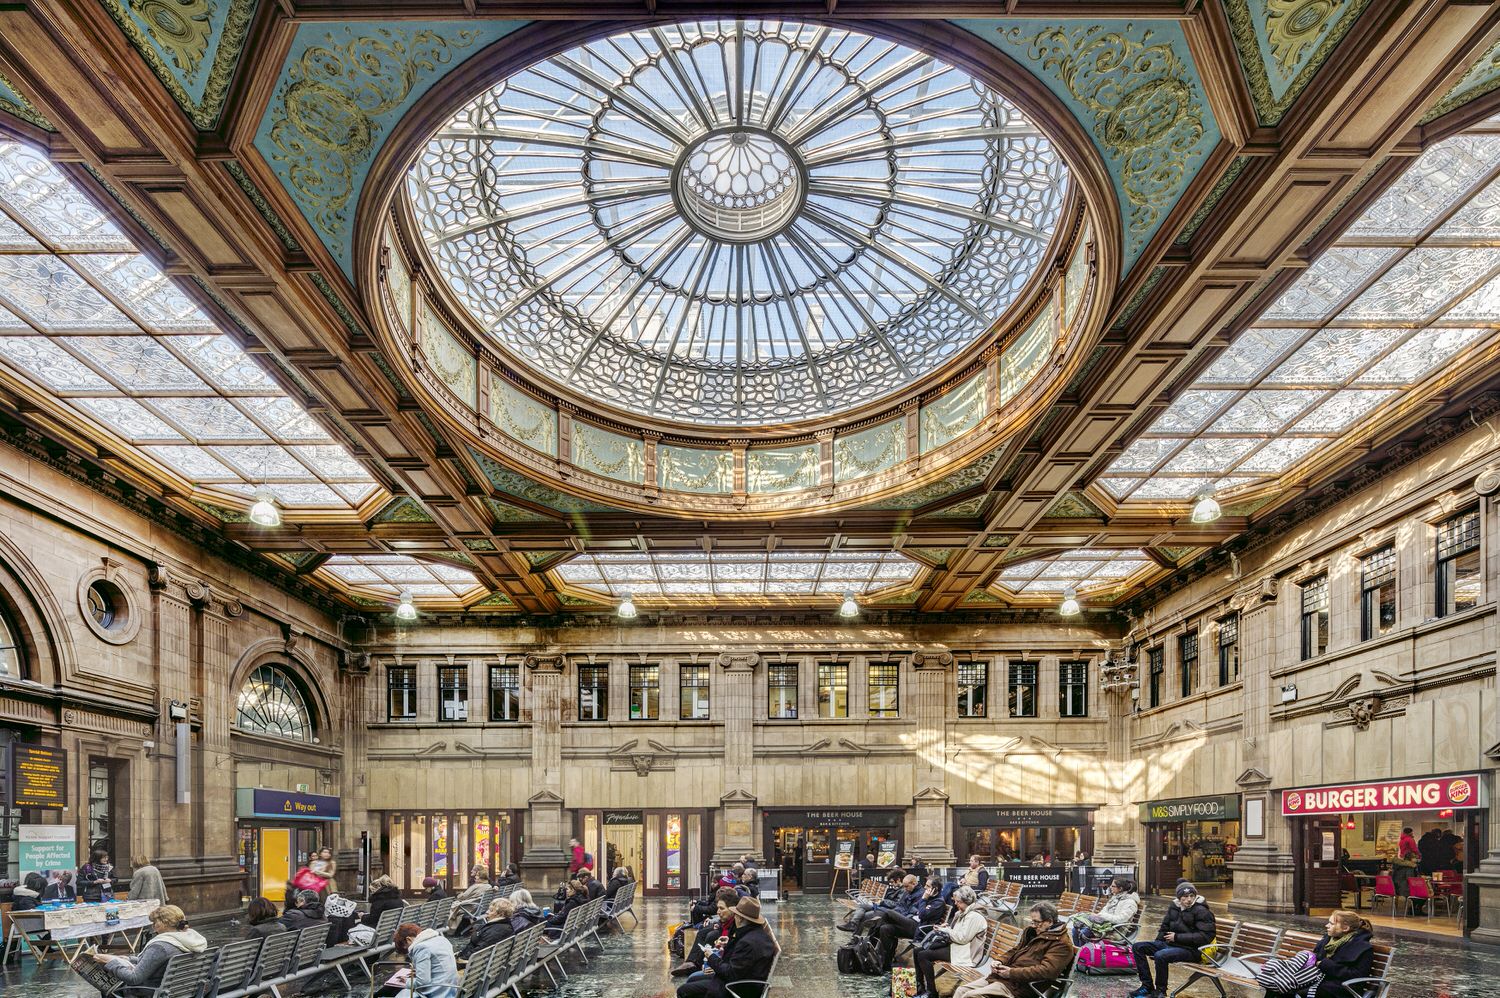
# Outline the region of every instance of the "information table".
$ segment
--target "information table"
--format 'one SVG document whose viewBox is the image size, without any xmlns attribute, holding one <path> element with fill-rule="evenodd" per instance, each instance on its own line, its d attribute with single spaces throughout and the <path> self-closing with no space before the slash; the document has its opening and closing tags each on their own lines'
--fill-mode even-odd
<svg viewBox="0 0 1500 998">
<path fill-rule="evenodd" d="M 150 915 L 162 902 L 152 899 L 131 901 L 87 902 L 45 905 L 23 912 L 12 911 L 10 915 L 32 955 L 39 962 L 59 956 L 71 962 L 89 943 L 100 944 L 119 934 L 133 954 L 136 950 L 143 932 L 149 925 Z"/>
</svg>

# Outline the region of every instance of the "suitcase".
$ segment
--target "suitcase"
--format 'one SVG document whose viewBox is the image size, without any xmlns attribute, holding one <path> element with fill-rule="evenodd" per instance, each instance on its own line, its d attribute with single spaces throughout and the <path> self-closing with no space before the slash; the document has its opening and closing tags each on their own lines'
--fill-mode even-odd
<svg viewBox="0 0 1500 998">
<path fill-rule="evenodd" d="M 1127 974 L 1136 972 L 1133 954 L 1130 947 L 1107 941 L 1097 940 L 1088 943 L 1079 949 L 1076 962 L 1078 968 L 1082 973 L 1094 975 Z"/>
</svg>

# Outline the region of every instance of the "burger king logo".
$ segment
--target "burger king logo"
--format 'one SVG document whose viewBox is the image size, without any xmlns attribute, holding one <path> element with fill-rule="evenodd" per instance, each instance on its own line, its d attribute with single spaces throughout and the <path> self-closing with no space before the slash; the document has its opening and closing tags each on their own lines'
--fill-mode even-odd
<svg viewBox="0 0 1500 998">
<path fill-rule="evenodd" d="M 1294 811 L 1299 810 L 1302 804 L 1302 796 L 1300 792 L 1294 791 L 1284 794 L 1284 802 L 1285 806 L 1288 811 Z"/>
<path fill-rule="evenodd" d="M 1449 801 L 1456 806 L 1468 801 L 1472 793 L 1472 786 L 1468 780 L 1460 779 L 1451 782 L 1447 789 Z"/>
</svg>

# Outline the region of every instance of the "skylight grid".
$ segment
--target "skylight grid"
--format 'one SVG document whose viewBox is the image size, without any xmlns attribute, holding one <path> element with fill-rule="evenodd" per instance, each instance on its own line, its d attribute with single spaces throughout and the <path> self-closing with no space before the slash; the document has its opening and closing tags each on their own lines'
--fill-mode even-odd
<svg viewBox="0 0 1500 998">
<path fill-rule="evenodd" d="M 860 595 L 910 584 L 924 571 L 922 565 L 894 552 L 728 552 L 592 553 L 580 555 L 553 570 L 558 581 L 570 587 L 595 592 L 612 600 L 627 596 L 649 600 L 685 596 L 706 599 L 787 601 L 799 597 L 838 597 L 848 590 Z"/>
<path fill-rule="evenodd" d="M 1265 484 L 1311 459 L 1466 354 L 1495 344 L 1500 325 L 1500 123 L 1493 119 L 1430 148 L 1352 224 L 1345 234 L 1316 260 L 1105 470 L 1099 484 L 1118 500 L 1187 502 L 1199 494 Z"/>
<path fill-rule="evenodd" d="M 1124 588 L 1125 584 L 1158 565 L 1140 549 L 1080 549 L 1049 557 L 1027 561 L 1002 569 L 994 587 L 1005 596 L 1045 596 L 1049 599 L 1070 589 L 1075 590 L 1079 596 L 1099 595 Z"/>
<path fill-rule="evenodd" d="M 0 364 L 48 393 L 150 465 L 170 472 L 213 498 L 237 505 L 265 486 L 283 507 L 350 510 L 377 490 L 376 482 L 301 406 L 286 396 L 265 371 L 153 262 L 139 252 L 81 190 L 39 152 L 20 142 L 0 140 Z"/>
<path fill-rule="evenodd" d="M 472 572 L 454 566 L 426 561 L 408 555 L 380 554 L 376 555 L 336 555 L 327 560 L 317 571 L 344 587 L 366 591 L 378 597 L 398 598 L 403 591 L 409 591 L 417 603 L 427 600 L 463 602 L 483 588 Z"/>
<path fill-rule="evenodd" d="M 666 25 L 593 41 L 517 73 L 474 99 L 436 132 L 408 176 L 408 192 L 435 266 L 493 340 L 557 383 L 643 414 L 698 423 L 752 425 L 827 415 L 888 395 L 940 365 L 1000 319 L 1045 260 L 1070 182 L 1062 159 L 1045 135 L 1008 99 L 930 54 L 846 29 L 828 30 L 787 22 L 750 20 Z"/>
</svg>

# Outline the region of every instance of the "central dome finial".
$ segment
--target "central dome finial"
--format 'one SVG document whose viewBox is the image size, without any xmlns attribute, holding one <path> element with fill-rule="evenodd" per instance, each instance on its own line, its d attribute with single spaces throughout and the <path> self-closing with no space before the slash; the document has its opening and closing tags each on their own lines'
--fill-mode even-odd
<svg viewBox="0 0 1500 998">
<path fill-rule="evenodd" d="M 674 194 L 683 217 L 695 228 L 720 242 L 749 243 L 763 241 L 783 231 L 793 220 L 803 202 L 806 190 L 801 162 L 790 146 L 768 131 L 741 128 L 712 132 L 686 147 L 675 169 Z"/>
</svg>

